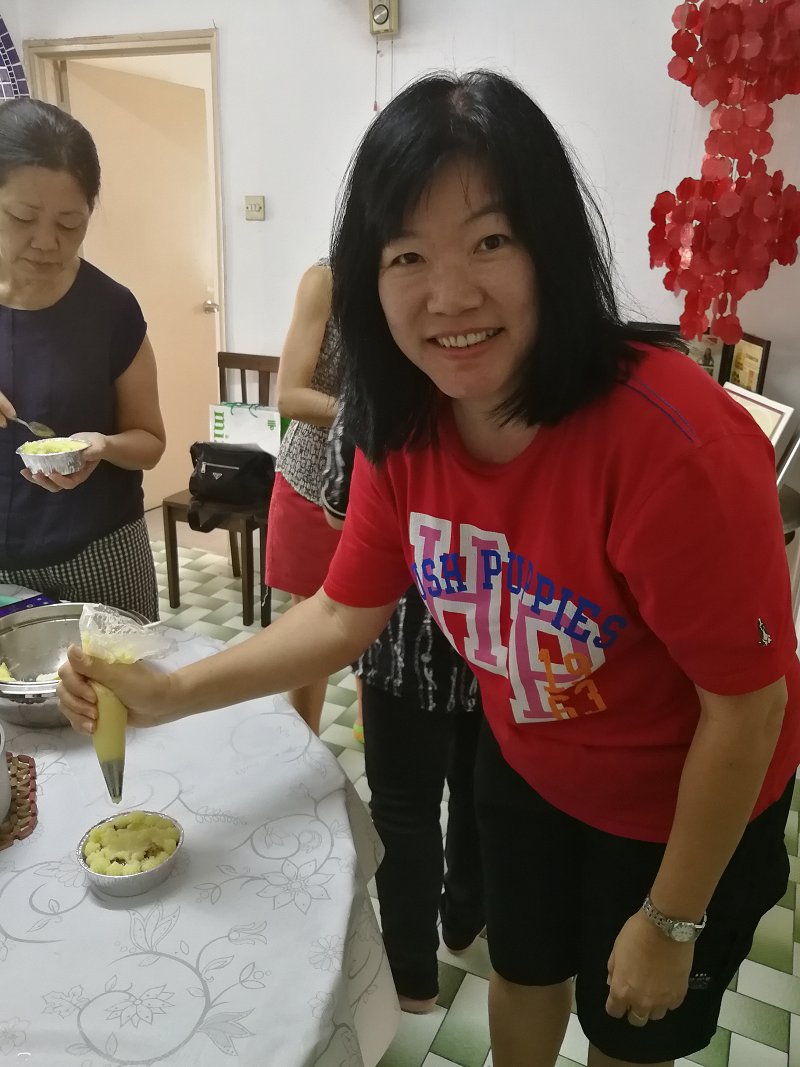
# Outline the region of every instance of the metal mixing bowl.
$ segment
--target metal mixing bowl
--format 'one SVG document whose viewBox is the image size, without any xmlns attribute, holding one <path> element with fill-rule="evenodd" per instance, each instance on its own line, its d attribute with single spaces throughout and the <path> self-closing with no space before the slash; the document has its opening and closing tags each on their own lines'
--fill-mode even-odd
<svg viewBox="0 0 800 1067">
<path fill-rule="evenodd" d="M 183 827 L 173 818 L 158 812 L 144 811 L 144 814 L 157 816 L 173 823 L 179 832 L 178 842 L 175 851 L 165 860 L 151 870 L 133 874 L 121 875 L 102 875 L 91 870 L 84 857 L 84 849 L 90 833 L 97 828 L 132 813 L 132 811 L 118 813 L 97 823 L 86 831 L 77 847 L 76 854 L 79 864 L 86 874 L 91 888 L 96 892 L 107 896 L 122 897 L 136 896 L 146 892 L 164 882 L 172 871 L 177 856 L 183 844 L 184 838 Z M 139 811 L 144 809 L 133 809 Z"/>
<path fill-rule="evenodd" d="M 12 797 L 11 781 L 8 764 L 5 753 L 5 735 L 2 721 L 0 723 L 0 825 L 6 819 L 11 805 Z"/>
<path fill-rule="evenodd" d="M 57 680 L 36 682 L 39 675 L 54 674 L 65 660 L 68 645 L 80 643 L 79 621 L 84 604 L 60 603 L 25 609 L 0 619 L 0 662 L 5 662 L 15 682 L 0 681 L 0 717 L 6 722 L 29 727 L 62 727 L 68 724 L 59 710 L 56 698 Z M 149 621 L 136 612 L 120 612 L 142 625 Z"/>
</svg>

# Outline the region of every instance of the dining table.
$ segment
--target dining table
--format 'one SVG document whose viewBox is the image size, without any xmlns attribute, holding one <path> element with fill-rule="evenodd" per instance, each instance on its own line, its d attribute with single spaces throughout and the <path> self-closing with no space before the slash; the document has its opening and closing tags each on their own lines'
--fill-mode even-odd
<svg viewBox="0 0 800 1067">
<path fill-rule="evenodd" d="M 122 805 L 111 804 L 91 740 L 65 728 L 42 729 L 5 722 L 7 751 L 34 758 L 38 818 L 31 835 L 0 851 L 0 1061 L 42 1067 L 155 1067 L 375 1067 L 392 1040 L 401 1015 L 368 886 L 383 849 L 362 801 L 335 758 L 281 696 L 269 696 L 149 729 L 128 729 Z M 168 880 L 140 896 L 122 898 L 99 895 L 89 885 L 77 852 L 80 839 L 91 826 L 124 810 L 157 811 L 177 821 L 185 835 Z M 174 645 L 158 666 L 171 670 L 217 652 L 221 644 L 205 636 L 163 627 Z"/>
</svg>

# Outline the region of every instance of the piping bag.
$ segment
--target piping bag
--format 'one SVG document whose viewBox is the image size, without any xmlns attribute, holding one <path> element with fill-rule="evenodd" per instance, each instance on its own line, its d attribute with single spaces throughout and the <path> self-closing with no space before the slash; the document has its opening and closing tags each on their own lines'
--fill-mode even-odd
<svg viewBox="0 0 800 1067">
<path fill-rule="evenodd" d="M 133 663 L 144 658 L 157 658 L 168 654 L 175 646 L 174 640 L 154 629 L 155 624 L 140 624 L 128 615 L 103 605 L 85 604 L 79 622 L 82 649 L 87 655 L 112 663 Z M 109 795 L 114 804 L 121 803 L 125 763 L 127 709 L 110 689 L 95 681 L 89 681 L 97 697 L 98 717 L 96 729 L 92 736 L 95 750 Z"/>
</svg>

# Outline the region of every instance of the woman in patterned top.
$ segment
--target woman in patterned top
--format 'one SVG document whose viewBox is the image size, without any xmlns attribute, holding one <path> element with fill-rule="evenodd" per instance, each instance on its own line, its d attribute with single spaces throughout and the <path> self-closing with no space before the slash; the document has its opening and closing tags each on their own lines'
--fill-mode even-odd
<svg viewBox="0 0 800 1067">
<path fill-rule="evenodd" d="M 277 404 L 282 416 L 293 419 L 279 448 L 276 479 L 271 499 L 266 551 L 266 580 L 270 586 L 289 592 L 293 605 L 313 595 L 321 586 L 340 536 L 327 523 L 319 503 L 326 437 L 334 416 L 341 379 L 342 363 L 338 332 L 330 316 L 331 304 L 331 272 L 326 260 L 320 260 L 305 272 L 298 287 L 293 315 L 282 351 L 277 386 Z M 323 677 L 316 682 L 290 691 L 288 699 L 313 730 L 318 733 L 327 680 Z"/>
<path fill-rule="evenodd" d="M 474 807 L 473 776 L 482 711 L 476 677 L 436 627 L 413 586 L 401 599 L 385 630 L 357 662 L 356 673 L 361 676 L 366 775 L 371 792 L 370 811 L 386 851 L 376 875 L 384 942 L 402 1009 L 417 1015 L 433 1011 L 438 993 L 437 918 L 441 913 L 443 942 L 453 952 L 461 952 L 471 944 L 484 925 L 482 873 Z M 335 418 L 328 440 L 321 499 L 332 525 L 341 527 L 346 513 L 355 448 L 343 430 L 341 410 Z M 449 788 L 447 838 L 443 851 L 439 813 L 445 780 Z"/>
</svg>

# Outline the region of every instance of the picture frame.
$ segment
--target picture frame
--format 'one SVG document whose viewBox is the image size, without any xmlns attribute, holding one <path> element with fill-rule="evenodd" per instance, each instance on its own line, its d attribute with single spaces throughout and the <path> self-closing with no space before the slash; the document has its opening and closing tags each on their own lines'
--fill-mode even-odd
<svg viewBox="0 0 800 1067">
<path fill-rule="evenodd" d="M 759 394 L 763 393 L 771 341 L 745 333 L 740 341 L 730 347 L 730 363 L 727 380 L 736 385 Z"/>
<path fill-rule="evenodd" d="M 781 443 L 795 409 L 727 380 L 722 387 L 750 414 L 769 439 L 777 456 L 781 455 Z"/>
<path fill-rule="evenodd" d="M 675 324 L 640 322 L 630 322 L 629 324 L 647 330 L 672 332 L 688 350 L 688 354 L 720 384 L 730 381 L 737 386 L 759 394 L 763 394 L 771 341 L 745 332 L 740 341 L 732 345 L 727 345 L 709 331 L 700 339 L 688 340 L 680 336 L 679 326 Z"/>
<path fill-rule="evenodd" d="M 721 385 L 728 380 L 733 349 L 709 331 L 700 339 L 688 340 L 680 336 L 680 328 L 678 324 L 653 323 L 649 322 L 632 322 L 628 325 L 634 325 L 641 329 L 672 333 L 695 362 L 709 373 L 711 377 Z"/>
</svg>

